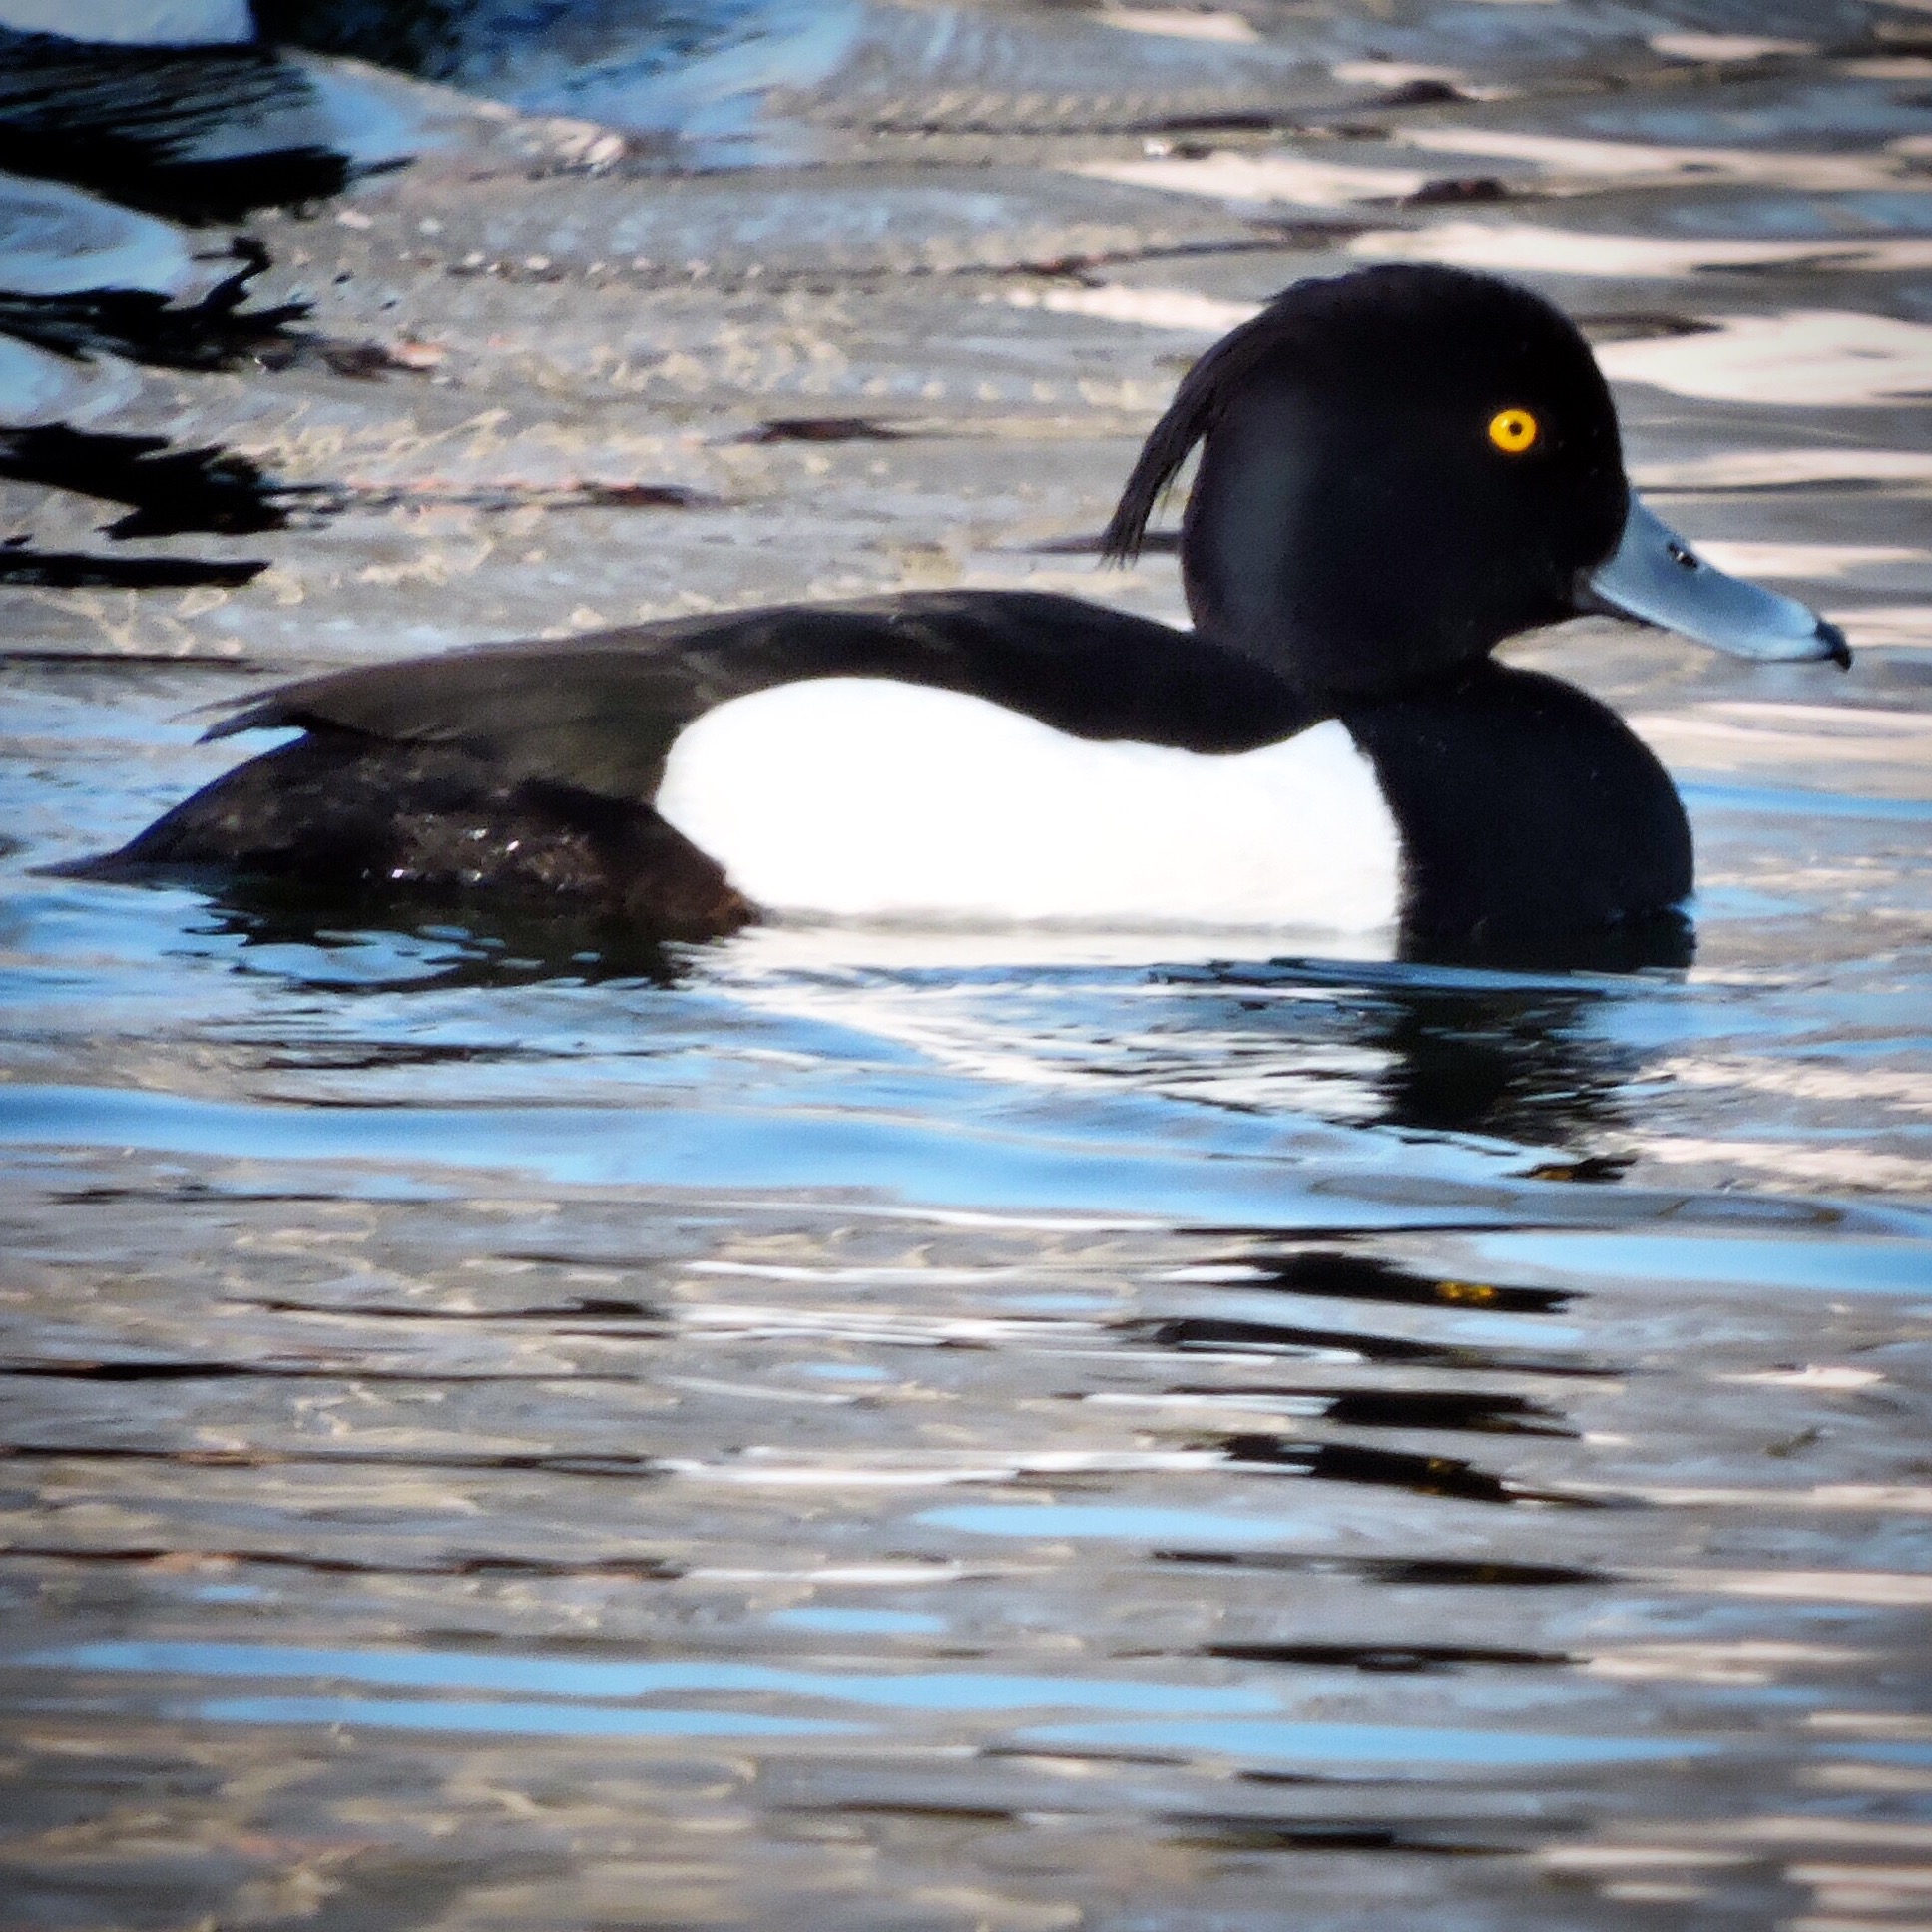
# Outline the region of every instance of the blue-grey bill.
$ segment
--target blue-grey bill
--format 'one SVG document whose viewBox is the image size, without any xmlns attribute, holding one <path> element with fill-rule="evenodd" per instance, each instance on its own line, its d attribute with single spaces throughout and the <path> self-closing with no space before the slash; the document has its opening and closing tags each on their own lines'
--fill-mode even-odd
<svg viewBox="0 0 1932 1932">
<path fill-rule="evenodd" d="M 1852 656 L 1842 631 L 1799 602 L 1719 571 L 1703 559 L 1633 495 L 1622 540 L 1613 556 L 1585 579 L 1590 600 L 1601 608 L 1671 630 L 1736 657 L 1761 661 L 1830 660 L 1847 667 Z"/>
</svg>

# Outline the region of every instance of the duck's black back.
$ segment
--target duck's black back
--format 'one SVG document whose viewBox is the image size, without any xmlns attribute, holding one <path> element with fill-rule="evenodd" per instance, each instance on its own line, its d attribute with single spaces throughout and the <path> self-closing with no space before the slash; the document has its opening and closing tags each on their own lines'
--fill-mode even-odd
<svg viewBox="0 0 1932 1932">
<path fill-rule="evenodd" d="M 1545 950 L 1567 954 L 1578 935 L 1655 928 L 1661 941 L 1639 945 L 1639 954 L 1682 955 L 1686 926 L 1675 910 L 1692 889 L 1692 842 L 1682 804 L 1661 763 L 1612 711 L 1569 685 L 1543 675 L 1485 663 L 1460 675 L 1391 699 L 1345 708 L 1341 719 L 1372 763 L 1401 835 L 1404 872 L 1403 951 L 1412 956 L 1520 956 Z"/>
</svg>

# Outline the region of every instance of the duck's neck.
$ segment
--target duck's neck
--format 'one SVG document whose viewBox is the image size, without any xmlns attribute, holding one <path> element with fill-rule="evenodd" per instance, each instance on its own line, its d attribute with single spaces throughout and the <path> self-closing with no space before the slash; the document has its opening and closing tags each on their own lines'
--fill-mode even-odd
<svg viewBox="0 0 1932 1932">
<path fill-rule="evenodd" d="M 1675 911 L 1692 889 L 1691 840 L 1682 803 L 1659 761 L 1614 713 L 1580 691 L 1548 676 L 1486 664 L 1402 696 L 1341 706 L 1338 715 L 1370 761 L 1399 828 L 1405 863 L 1403 933 L 1405 950 L 1432 954 L 1555 954 L 1579 934 L 1657 931 L 1659 960 L 1682 952 L 1687 928 Z"/>
</svg>

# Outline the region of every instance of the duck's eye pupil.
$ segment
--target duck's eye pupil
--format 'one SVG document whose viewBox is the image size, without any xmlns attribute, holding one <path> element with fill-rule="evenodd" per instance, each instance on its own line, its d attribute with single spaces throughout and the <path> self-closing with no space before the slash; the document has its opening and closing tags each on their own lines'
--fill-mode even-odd
<svg viewBox="0 0 1932 1932">
<path fill-rule="evenodd" d="M 1493 446 L 1506 453 L 1517 454 L 1531 449 L 1538 437 L 1541 429 L 1536 417 L 1529 411 L 1520 408 L 1509 408 L 1498 412 L 1488 423 L 1488 434 Z"/>
</svg>

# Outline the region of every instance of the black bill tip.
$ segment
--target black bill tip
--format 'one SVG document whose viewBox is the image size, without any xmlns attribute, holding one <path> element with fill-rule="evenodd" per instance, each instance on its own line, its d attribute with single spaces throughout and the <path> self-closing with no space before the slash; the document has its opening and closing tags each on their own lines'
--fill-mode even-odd
<svg viewBox="0 0 1932 1932">
<path fill-rule="evenodd" d="M 1852 663 L 1852 653 L 1844 633 L 1838 626 L 1820 617 L 1816 625 L 1817 636 L 1827 647 L 1824 656 L 1847 671 Z"/>
</svg>

